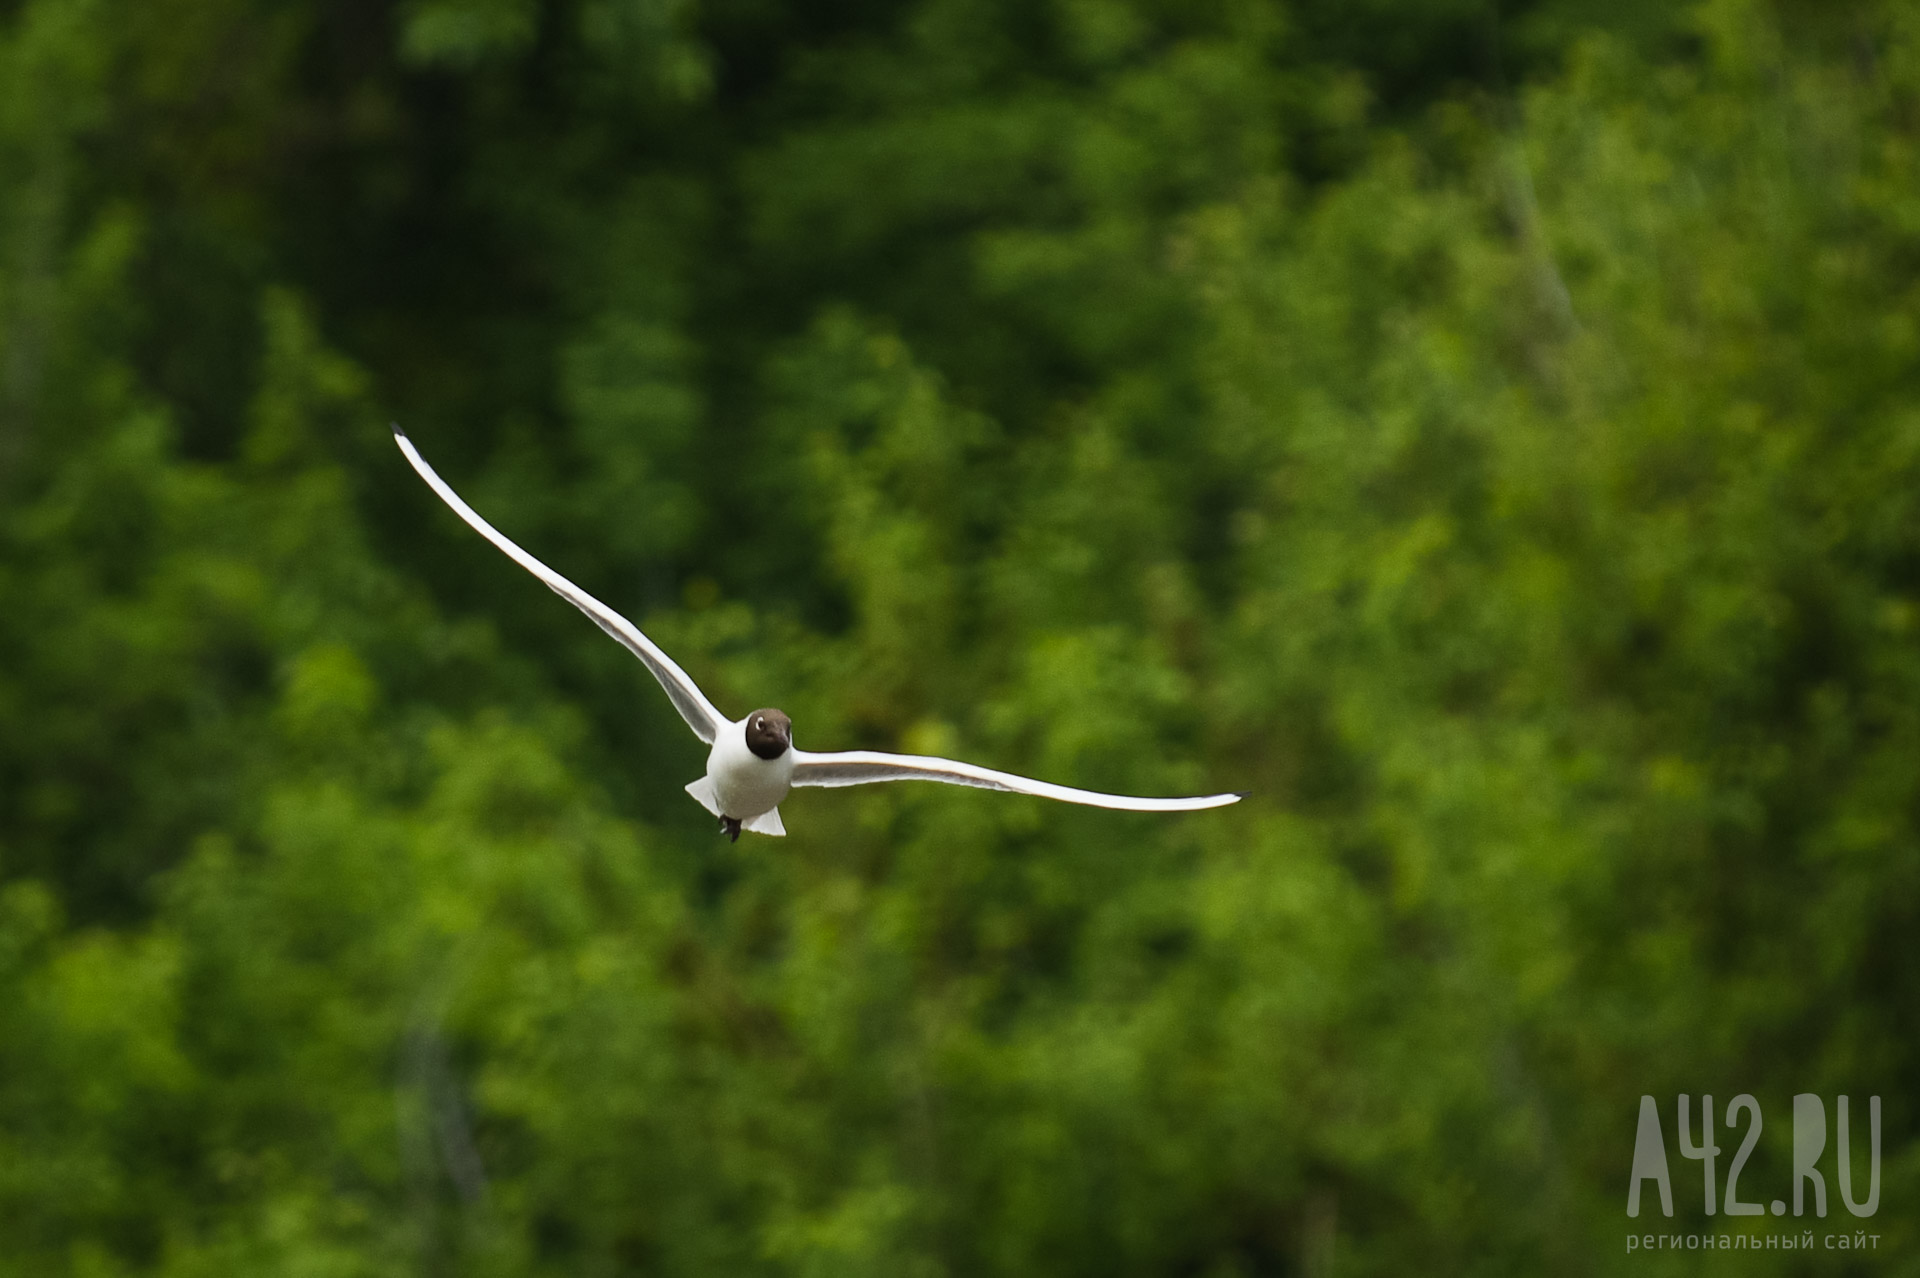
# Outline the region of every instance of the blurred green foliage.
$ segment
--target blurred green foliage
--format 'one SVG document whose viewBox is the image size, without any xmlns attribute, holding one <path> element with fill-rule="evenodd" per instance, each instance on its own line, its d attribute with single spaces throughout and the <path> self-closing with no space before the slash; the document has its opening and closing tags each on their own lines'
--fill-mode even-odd
<svg viewBox="0 0 1920 1278">
<path fill-rule="evenodd" d="M 1625 1256 L 1623 1198 L 1640 1095 L 1754 1092 L 1772 1119 L 1743 1185 L 1783 1192 L 1792 1093 L 1885 1098 L 1880 1247 L 1857 1271 L 1917 1273 L 1920 816 L 1920 17 L 1911 3 L 1217 0 L 556 0 L 15 0 L 0 4 L 0 1275 L 1489 1273 L 1842 1272 L 1846 1253 Z M 802 793 L 786 805 L 793 838 L 727 845 L 682 793 L 704 754 L 628 655 L 451 519 L 391 449 L 390 417 L 510 534 L 648 627 L 730 711 L 780 704 L 806 745 L 948 752 L 1066 782 L 1147 792 L 1251 789 L 1240 808 L 1160 820 L 924 786 Z M 1698 1216 L 1695 1170 L 1674 1159 L 1682 1229 L 1733 1228 Z"/>
</svg>

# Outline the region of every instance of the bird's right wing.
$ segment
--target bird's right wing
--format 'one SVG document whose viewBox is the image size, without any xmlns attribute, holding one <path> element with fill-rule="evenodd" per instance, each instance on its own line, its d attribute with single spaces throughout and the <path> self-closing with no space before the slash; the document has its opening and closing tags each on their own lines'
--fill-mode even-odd
<svg viewBox="0 0 1920 1278">
<path fill-rule="evenodd" d="M 527 553 L 475 512 L 427 464 L 397 424 L 393 428 L 396 442 L 412 466 L 435 492 L 466 523 L 564 599 L 573 604 L 644 663 L 664 689 L 677 710 L 700 739 L 710 744 L 729 721 L 711 704 L 691 678 L 634 624 Z"/>
<path fill-rule="evenodd" d="M 1154 798 L 1108 794 L 1048 783 L 963 762 L 934 757 L 863 751 L 812 753 L 796 749 L 792 785 L 833 787 L 906 780 L 923 780 L 1009 792 L 1110 809 L 1157 812 L 1202 810 L 1237 803 L 1244 795 L 1236 792 L 1194 797 Z"/>
</svg>

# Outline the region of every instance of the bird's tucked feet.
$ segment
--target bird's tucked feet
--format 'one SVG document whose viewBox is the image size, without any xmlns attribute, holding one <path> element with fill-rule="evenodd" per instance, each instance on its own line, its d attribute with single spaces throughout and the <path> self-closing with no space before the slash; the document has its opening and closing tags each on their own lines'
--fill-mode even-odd
<svg viewBox="0 0 1920 1278">
<path fill-rule="evenodd" d="M 742 822 L 738 819 L 722 816 L 719 820 L 721 831 L 728 835 L 730 842 L 737 842 L 742 828 Z"/>
</svg>

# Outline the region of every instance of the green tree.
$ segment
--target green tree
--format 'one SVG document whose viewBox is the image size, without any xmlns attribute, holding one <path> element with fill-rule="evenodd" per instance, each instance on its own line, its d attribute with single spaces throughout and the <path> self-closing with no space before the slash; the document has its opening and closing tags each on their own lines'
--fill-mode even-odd
<svg viewBox="0 0 1920 1278">
<path fill-rule="evenodd" d="M 1920 909 L 1914 131 L 1920 26 L 1901 3 L 1636 6 L 929 0 L 895 5 L 466 0 L 350 5 L 23 0 L 0 8 L 0 1274 L 1601 1272 L 1651 1263 L 1619 1249 L 1638 1097 L 1754 1092 L 1773 1119 L 1742 1184 L 1785 1184 L 1791 1094 L 1852 1095 L 1884 1098 L 1880 1265 L 1913 1267 L 1912 932 Z M 390 448 L 393 415 L 490 518 L 654 633 L 730 709 L 783 705 L 805 746 L 928 750 L 1109 789 L 1253 791 L 1236 809 L 1163 821 L 929 786 L 800 793 L 786 840 L 725 843 L 680 791 L 702 753 L 628 656 L 440 509 Z M 1851 1255 L 1741 1252 L 1740 1272 L 1839 1272 Z M 1685 1191 L 1672 1229 L 1781 1228 L 1703 1216 Z"/>
</svg>

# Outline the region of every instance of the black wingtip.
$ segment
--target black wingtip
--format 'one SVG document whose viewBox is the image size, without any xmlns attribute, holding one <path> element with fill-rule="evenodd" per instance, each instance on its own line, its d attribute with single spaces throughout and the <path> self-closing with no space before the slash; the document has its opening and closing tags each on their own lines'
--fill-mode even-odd
<svg viewBox="0 0 1920 1278">
<path fill-rule="evenodd" d="M 397 440 L 408 440 L 407 435 L 397 422 L 390 422 L 390 428 Z"/>
<path fill-rule="evenodd" d="M 1231 792 L 1239 799 L 1243 799 L 1251 797 L 1252 792 L 1242 791 Z"/>
</svg>

